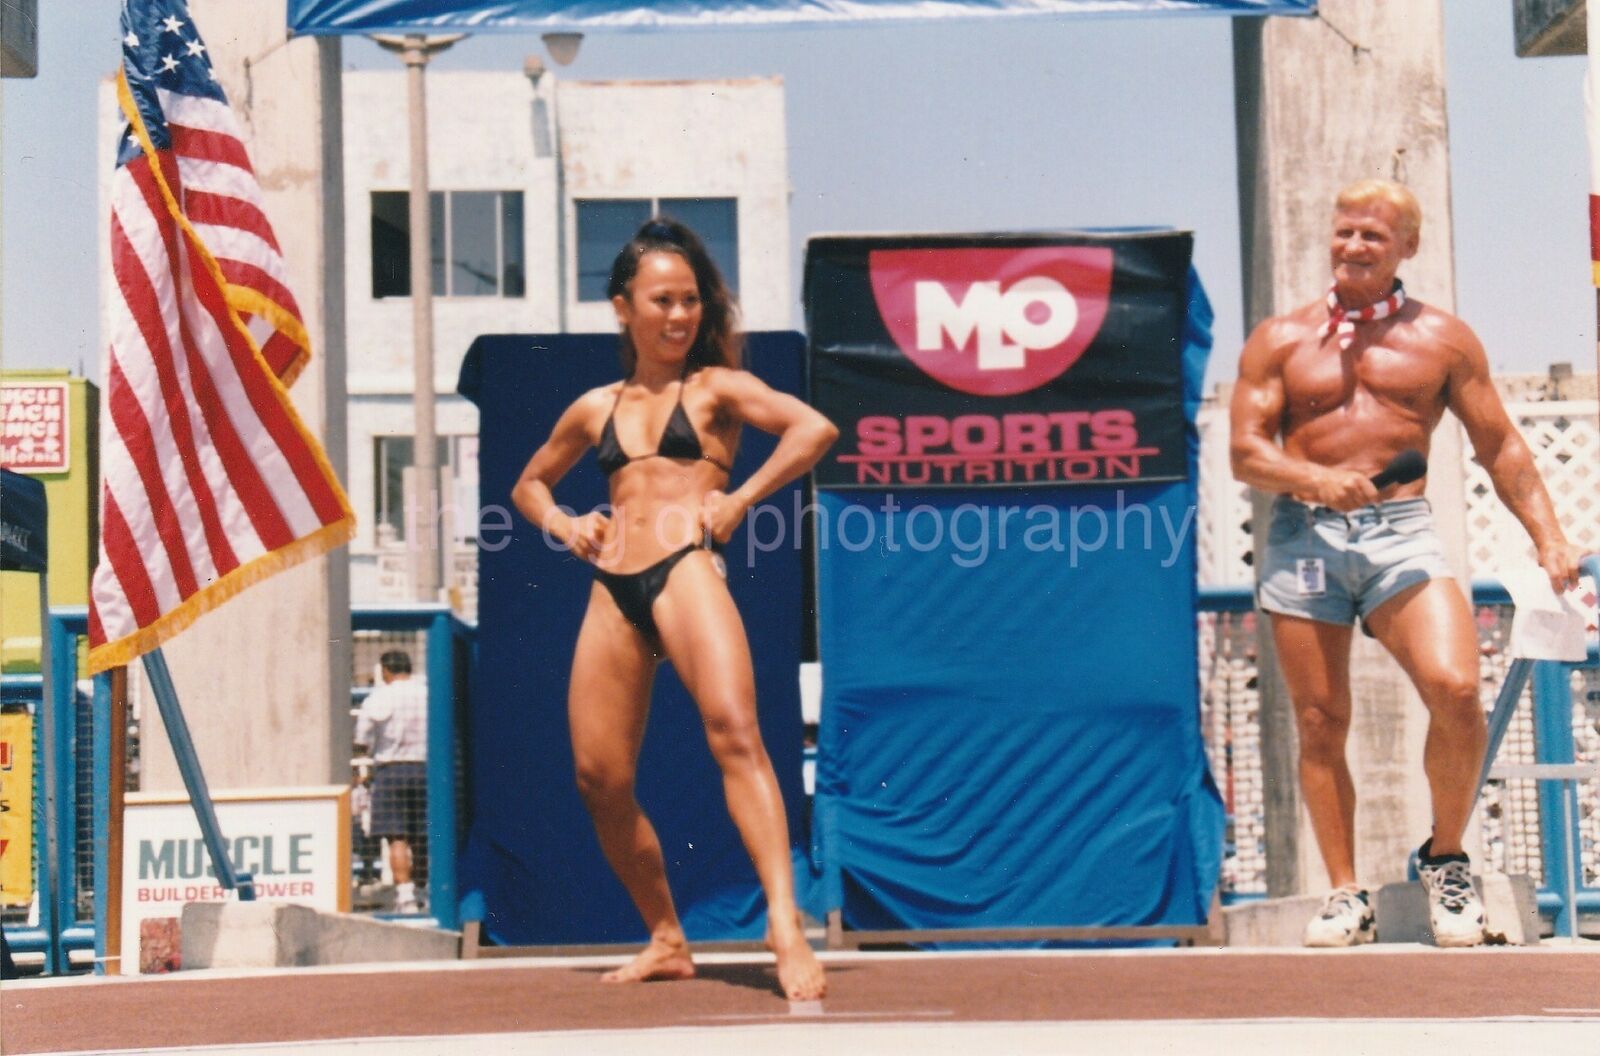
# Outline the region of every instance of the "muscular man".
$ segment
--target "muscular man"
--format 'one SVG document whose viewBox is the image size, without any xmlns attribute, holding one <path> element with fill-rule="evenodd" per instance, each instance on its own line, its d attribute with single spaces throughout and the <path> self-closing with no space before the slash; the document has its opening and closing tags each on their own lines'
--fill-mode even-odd
<svg viewBox="0 0 1600 1056">
<path fill-rule="evenodd" d="M 1396 657 L 1430 711 L 1424 763 L 1432 800 L 1434 831 L 1418 852 L 1434 936 L 1441 947 L 1481 943 L 1484 919 L 1462 844 L 1486 741 L 1474 623 L 1467 600 L 1444 562 L 1421 481 L 1378 491 L 1368 479 L 1404 448 L 1426 450 L 1446 407 L 1459 418 L 1498 495 L 1531 534 L 1540 563 L 1558 592 L 1577 583 L 1579 552 L 1565 537 L 1529 450 L 1511 423 L 1492 385 L 1484 349 L 1468 326 L 1444 311 L 1407 298 L 1395 272 L 1418 249 L 1421 217 L 1416 197 L 1399 184 L 1368 180 L 1346 188 L 1336 197 L 1330 246 L 1333 282 L 1326 296 L 1259 325 L 1246 342 L 1231 406 L 1233 475 L 1257 489 L 1277 493 L 1266 549 L 1259 562 L 1258 604 L 1267 613 L 1298 724 L 1302 793 L 1333 890 L 1304 933 L 1307 946 L 1338 946 L 1371 941 L 1376 928 L 1368 894 L 1356 881 L 1353 834 L 1355 794 L 1344 752 L 1351 711 L 1348 665 L 1354 620 Z"/>
</svg>

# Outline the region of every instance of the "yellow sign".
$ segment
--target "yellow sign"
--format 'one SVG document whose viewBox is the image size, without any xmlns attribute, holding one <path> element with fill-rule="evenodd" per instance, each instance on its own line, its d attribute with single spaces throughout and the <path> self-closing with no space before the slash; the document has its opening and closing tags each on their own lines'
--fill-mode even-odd
<svg viewBox="0 0 1600 1056">
<path fill-rule="evenodd" d="M 0 714 L 0 905 L 25 905 L 30 903 L 33 895 L 32 845 L 33 787 L 32 717 L 25 713 Z"/>
</svg>

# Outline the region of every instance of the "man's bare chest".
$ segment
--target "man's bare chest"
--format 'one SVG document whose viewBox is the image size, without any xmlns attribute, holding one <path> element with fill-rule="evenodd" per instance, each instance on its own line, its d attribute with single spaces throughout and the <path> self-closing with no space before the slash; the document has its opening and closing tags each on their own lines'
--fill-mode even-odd
<svg viewBox="0 0 1600 1056">
<path fill-rule="evenodd" d="M 1350 349 L 1340 350 L 1335 343 L 1308 337 L 1295 348 L 1284 365 L 1283 378 L 1286 407 L 1292 417 L 1311 417 L 1358 403 L 1374 402 L 1426 416 L 1436 412 L 1445 399 L 1449 365 L 1444 351 L 1392 333 L 1373 342 L 1358 340 Z"/>
</svg>

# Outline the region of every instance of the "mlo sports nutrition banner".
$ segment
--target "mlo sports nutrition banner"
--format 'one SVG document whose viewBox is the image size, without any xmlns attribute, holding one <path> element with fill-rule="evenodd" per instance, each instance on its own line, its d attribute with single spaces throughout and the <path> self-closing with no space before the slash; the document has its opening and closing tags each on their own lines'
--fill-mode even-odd
<svg viewBox="0 0 1600 1056">
<path fill-rule="evenodd" d="M 1128 234 L 851 236 L 814 238 L 807 247 L 804 296 L 809 336 L 812 403 L 840 427 L 841 438 L 816 469 L 817 485 L 829 488 L 970 488 L 1180 480 L 1186 476 L 1182 356 L 1192 235 L 1164 231 Z"/>
<path fill-rule="evenodd" d="M 814 400 L 842 429 L 815 500 L 816 590 L 822 701 L 816 753 L 813 860 L 821 864 L 823 899 L 854 930 L 1189 925 L 1206 920 L 1223 858 L 1223 808 L 1206 764 L 1197 693 L 1195 481 L 1188 459 L 1208 349 L 1211 311 L 1198 277 L 1188 270 L 1189 236 L 1143 232 L 1097 236 L 828 239 L 811 243 L 806 274 Z M 1011 515 L 1041 531 L 1006 529 Z"/>
</svg>

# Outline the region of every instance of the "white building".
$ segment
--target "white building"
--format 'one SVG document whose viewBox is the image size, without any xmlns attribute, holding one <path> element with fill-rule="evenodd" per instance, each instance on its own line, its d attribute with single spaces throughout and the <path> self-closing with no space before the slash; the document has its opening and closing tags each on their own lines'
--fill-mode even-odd
<svg viewBox="0 0 1600 1056">
<path fill-rule="evenodd" d="M 515 332 L 613 332 L 616 324 L 603 290 L 611 261 L 622 244 L 653 211 L 669 212 L 696 228 L 739 293 L 747 329 L 779 329 L 791 326 L 788 183 L 783 85 L 779 79 L 653 82 L 558 82 L 551 73 L 429 72 L 427 84 L 434 255 L 436 392 L 440 463 L 455 483 L 444 499 L 460 510 L 476 511 L 476 408 L 453 392 L 463 355 L 479 334 Z M 351 549 L 353 602 L 411 599 L 400 473 L 411 461 L 413 371 L 408 249 L 408 141 L 404 73 L 347 71 L 343 79 L 347 289 L 349 494 L 361 524 Z M 471 517 L 459 517 L 454 529 L 453 577 L 470 607 L 475 590 Z"/>
</svg>

